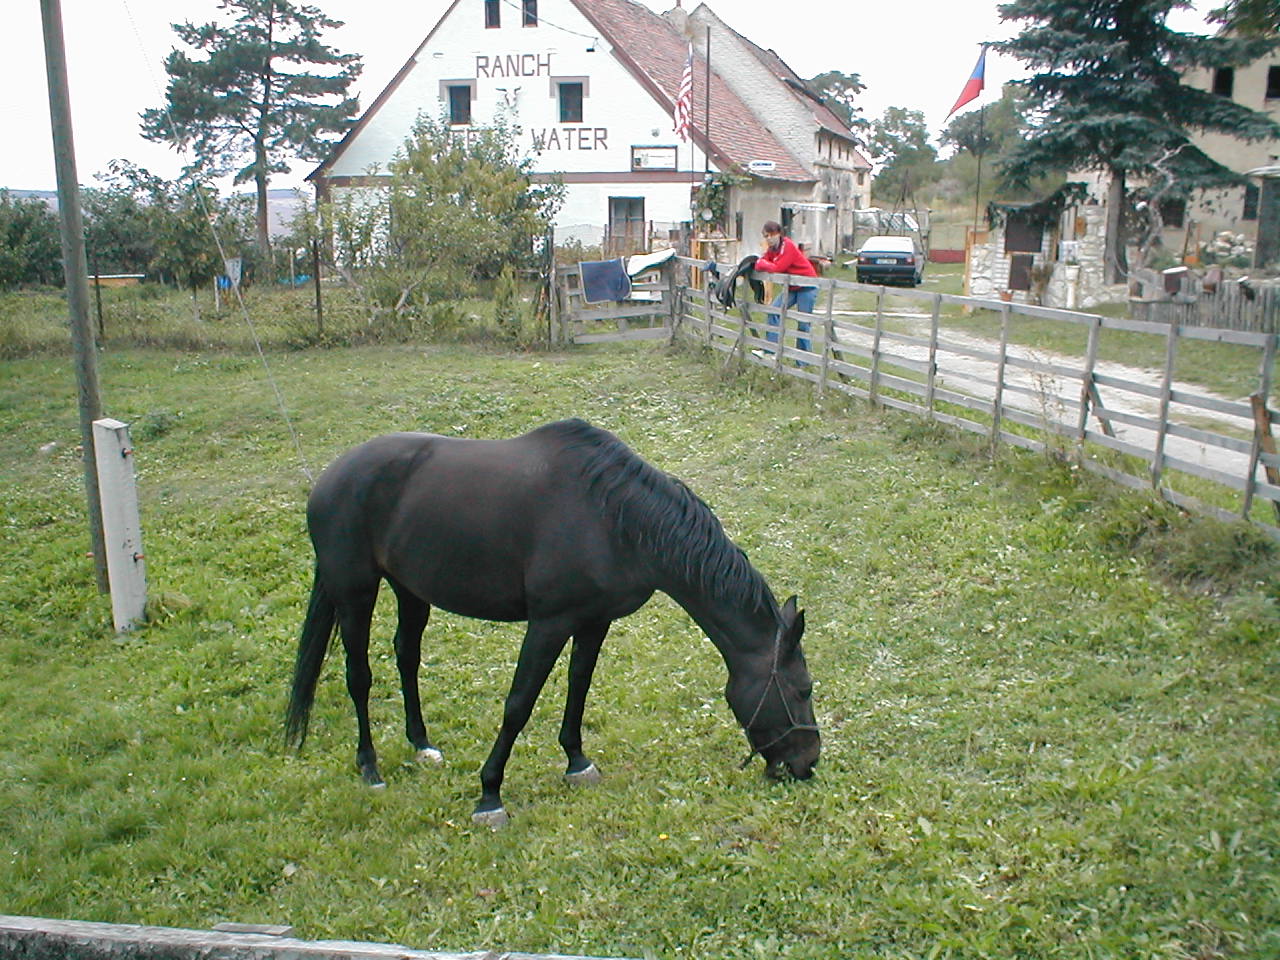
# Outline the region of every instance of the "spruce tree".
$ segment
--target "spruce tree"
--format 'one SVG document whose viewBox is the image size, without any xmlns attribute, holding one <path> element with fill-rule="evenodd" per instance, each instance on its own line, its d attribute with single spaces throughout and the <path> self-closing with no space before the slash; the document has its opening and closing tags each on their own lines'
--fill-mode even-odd
<svg viewBox="0 0 1280 960">
<path fill-rule="evenodd" d="M 1243 177 L 1210 158 L 1190 141 L 1193 133 L 1216 132 L 1249 141 L 1280 137 L 1280 124 L 1231 100 L 1184 84 L 1183 77 L 1192 68 L 1237 67 L 1251 62 L 1275 46 L 1274 38 L 1188 35 L 1167 26 L 1169 11 L 1190 6 L 1185 0 L 1014 0 L 998 7 L 1002 19 L 1026 23 L 1018 37 L 991 46 L 1024 61 L 1035 73 L 1021 82 L 1039 113 L 1038 122 L 1002 166 L 1007 182 L 1023 185 L 1044 169 L 1097 169 L 1109 175 L 1107 246 L 1108 272 L 1113 283 L 1124 279 L 1121 216 L 1127 179 L 1158 176 L 1174 181 L 1182 194 L 1198 188 L 1240 184 Z"/>
<path fill-rule="evenodd" d="M 296 5 L 288 0 L 220 0 L 223 22 L 173 24 L 173 29 L 185 45 L 204 56 L 196 60 L 176 47 L 165 61 L 170 78 L 164 106 L 141 113 L 143 137 L 183 148 L 189 145 L 195 154 L 195 167 L 205 174 L 235 174 L 235 183 L 255 183 L 258 248 L 265 257 L 268 247 L 267 188 L 271 174 L 287 171 L 290 159 L 314 160 L 323 155 L 332 136 L 347 131 L 358 110 L 358 100 L 346 93 L 363 68 L 358 55 L 340 53 L 321 42 L 321 32 L 342 26 L 311 5 Z"/>
</svg>

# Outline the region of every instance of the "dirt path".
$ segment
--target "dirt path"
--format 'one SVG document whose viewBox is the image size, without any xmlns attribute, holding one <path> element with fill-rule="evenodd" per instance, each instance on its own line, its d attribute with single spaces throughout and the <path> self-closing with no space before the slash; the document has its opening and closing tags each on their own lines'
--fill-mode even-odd
<svg viewBox="0 0 1280 960">
<path fill-rule="evenodd" d="M 1031 396 L 1018 392 L 1005 392 L 1003 403 L 1074 426 L 1075 410 L 1065 409 L 1056 397 L 1076 397 L 1079 383 L 1006 365 L 1004 382 L 1033 391 Z M 938 384 L 951 380 L 949 388 L 988 400 L 992 399 L 997 371 L 996 363 L 940 350 Z M 1175 458 L 1243 477 L 1248 471 L 1249 455 L 1181 437 L 1167 436 L 1164 451 Z M 1243 439 L 1252 435 L 1252 420 L 1176 403 L 1170 406 L 1169 416 L 1173 423 Z M 1159 418 L 1159 399 L 1124 390 L 1100 386 L 1099 391 L 1105 408 L 1144 417 Z M 1163 384 L 1162 372 L 1099 359 L 1096 372 L 1159 389 Z M 1071 368 L 1083 365 L 1079 357 L 1013 344 L 1007 348 L 1010 356 Z M 940 341 L 991 353 L 999 353 L 999 343 L 952 329 L 941 329 Z M 1113 422 L 1117 438 L 1149 450 L 1155 449 L 1156 431 Z M 911 336 L 929 338 L 931 318 L 927 313 L 886 312 L 884 316 L 906 322 Z M 881 346 L 893 355 L 928 362 L 928 348 L 890 340 Z M 1218 395 L 1196 384 L 1175 380 L 1173 390 L 1229 402 L 1240 402 Z M 873 311 L 835 311 L 835 315 L 859 322 L 875 316 Z M 871 337 L 843 332 L 841 338 L 869 348 Z M 1097 429 L 1098 421 L 1093 418 L 1090 429 Z"/>
</svg>

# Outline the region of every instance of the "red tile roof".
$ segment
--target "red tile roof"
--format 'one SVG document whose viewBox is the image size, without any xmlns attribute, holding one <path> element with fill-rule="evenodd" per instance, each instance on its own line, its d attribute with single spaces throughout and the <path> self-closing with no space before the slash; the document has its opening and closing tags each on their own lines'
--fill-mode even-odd
<svg viewBox="0 0 1280 960">
<path fill-rule="evenodd" d="M 632 0 L 571 0 L 611 46 L 614 56 L 632 72 L 653 97 L 674 115 L 674 105 L 690 42 L 668 21 Z M 722 167 L 737 166 L 745 170 L 752 161 L 771 161 L 774 167 L 766 176 L 778 180 L 812 182 L 816 178 L 773 134 L 715 71 L 711 69 L 710 138 L 706 137 L 706 61 L 695 49 L 693 76 L 693 140 Z"/>
</svg>

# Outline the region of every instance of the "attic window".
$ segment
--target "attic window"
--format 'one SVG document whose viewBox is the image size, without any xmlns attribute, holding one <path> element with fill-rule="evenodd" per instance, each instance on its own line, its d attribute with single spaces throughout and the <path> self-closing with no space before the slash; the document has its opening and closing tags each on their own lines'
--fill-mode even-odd
<svg viewBox="0 0 1280 960">
<path fill-rule="evenodd" d="M 485 20 L 484 24 L 486 28 L 500 28 L 500 6 L 501 0 L 485 0 L 484 7 Z"/>
<path fill-rule="evenodd" d="M 1212 92 L 1216 95 L 1228 98 L 1232 97 L 1234 89 L 1234 68 L 1226 67 L 1216 69 L 1214 74 Z"/>
<path fill-rule="evenodd" d="M 522 0 L 522 13 L 524 26 L 537 26 L 538 21 L 537 14 L 537 0 Z"/>
</svg>

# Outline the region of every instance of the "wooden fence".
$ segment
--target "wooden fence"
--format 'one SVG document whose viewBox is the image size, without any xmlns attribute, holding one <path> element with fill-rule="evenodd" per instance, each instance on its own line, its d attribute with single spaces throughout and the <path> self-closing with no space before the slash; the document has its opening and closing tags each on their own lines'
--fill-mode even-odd
<svg viewBox="0 0 1280 960">
<path fill-rule="evenodd" d="M 1274 334 L 1280 332 L 1280 280 L 1221 279 L 1214 282 L 1190 273 L 1164 275 L 1148 270 L 1133 271 L 1132 277 L 1143 293 L 1134 304 L 1133 315 L 1136 319 Z"/>
<path fill-rule="evenodd" d="M 835 391 L 988 437 L 993 442 L 1058 454 L 1127 487 L 1151 490 L 1179 507 L 1225 519 L 1248 518 L 1280 540 L 1280 469 L 1268 407 L 1279 336 L 1268 334 L 1126 319 L 906 289 L 896 290 L 822 278 L 790 278 L 794 284 L 820 287 L 819 308 L 813 315 L 751 303 L 726 309 L 699 284 L 702 262 L 681 258 L 661 282 L 639 288 L 659 300 L 585 308 L 566 283 L 562 291 L 562 338 L 578 343 L 662 337 L 695 341 L 725 355 L 723 363 L 753 364 L 810 383 L 819 394 Z M 1248 400 L 1213 397 L 1174 378 L 1179 346 L 1190 340 L 1256 353 L 1258 375 Z M 1107 330 L 1159 338 L 1164 367 L 1146 377 L 1103 349 Z M 1018 322 L 1029 318 L 1074 327 L 1083 346 L 1078 356 L 1049 355 L 1016 335 Z M 998 336 L 980 339 L 946 326 L 945 312 L 986 313 L 999 321 Z M 859 315 L 839 307 L 856 293 L 875 295 L 875 309 Z M 915 314 L 901 306 L 919 304 Z"/>
</svg>

